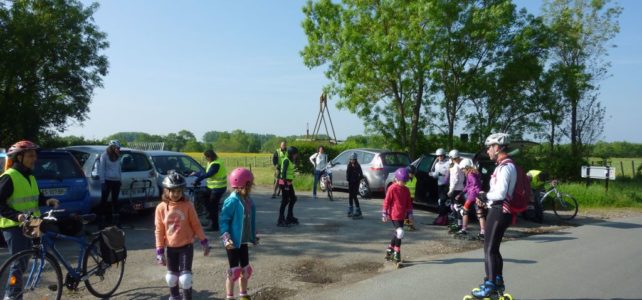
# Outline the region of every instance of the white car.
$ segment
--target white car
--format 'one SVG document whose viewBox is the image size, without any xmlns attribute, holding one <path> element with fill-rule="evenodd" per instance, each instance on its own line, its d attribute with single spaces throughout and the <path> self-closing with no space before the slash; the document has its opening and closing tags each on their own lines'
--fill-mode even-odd
<svg viewBox="0 0 642 300">
<path fill-rule="evenodd" d="M 138 210 L 155 208 L 159 203 L 159 190 L 157 185 L 158 175 L 149 157 L 142 151 L 125 148 L 120 149 L 121 156 L 120 158 L 122 170 L 121 186 L 119 200 L 123 209 L 129 209 Z M 100 203 L 101 193 L 101 184 L 98 174 L 97 167 L 102 153 L 106 150 L 107 146 L 92 145 L 90 146 L 73 146 L 62 148 L 72 154 L 80 164 L 89 182 L 89 188 L 92 205 L 94 207 Z"/>
<path fill-rule="evenodd" d="M 152 150 L 148 151 L 145 151 L 153 163 L 156 171 L 159 174 L 157 184 L 160 188 L 162 185 L 162 181 L 167 174 L 168 171 L 173 170 L 186 177 L 187 187 L 192 187 L 196 179 L 196 176 L 191 176 L 192 173 L 205 173 L 205 170 L 202 165 L 195 160 L 190 156 L 184 153 L 171 151 L 157 150 Z M 205 188 L 205 181 L 201 181 L 199 188 Z"/>
</svg>

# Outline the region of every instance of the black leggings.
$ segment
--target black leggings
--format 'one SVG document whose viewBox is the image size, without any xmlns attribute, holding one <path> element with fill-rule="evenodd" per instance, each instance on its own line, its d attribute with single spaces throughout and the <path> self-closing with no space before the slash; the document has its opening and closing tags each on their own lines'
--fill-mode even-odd
<svg viewBox="0 0 642 300">
<path fill-rule="evenodd" d="M 283 218 L 285 211 L 285 207 L 288 206 L 287 218 L 291 218 L 295 216 L 293 216 L 293 207 L 297 200 L 294 189 L 293 184 L 287 185 L 281 185 L 282 195 L 282 201 L 280 207 L 279 214 L 279 218 Z"/>
<path fill-rule="evenodd" d="M 227 252 L 229 266 L 230 268 L 239 267 L 246 267 L 249 263 L 249 257 L 248 244 L 241 244 L 240 248 L 228 249 L 226 250 Z"/>
<path fill-rule="evenodd" d="M 358 195 L 359 183 L 357 182 L 353 183 L 349 183 L 349 206 L 352 207 L 354 202 L 354 205 L 358 208 L 360 207 L 358 198 L 357 197 Z"/>
<path fill-rule="evenodd" d="M 392 225 L 393 224 L 395 231 L 393 232 L 393 236 L 389 245 L 399 247 L 401 246 L 401 239 L 397 238 L 396 231 L 396 229 L 400 227 L 403 228 L 404 224 L 404 220 L 391 220 Z"/>
<path fill-rule="evenodd" d="M 185 271 L 191 272 L 194 252 L 193 245 L 189 244 L 184 246 L 178 247 L 167 247 L 167 268 L 169 272 L 179 273 Z"/>
<path fill-rule="evenodd" d="M 502 239 L 506 230 L 511 223 L 512 219 L 512 215 L 509 213 L 503 213 L 501 204 L 495 204 L 488 211 L 485 226 L 484 254 L 485 256 L 485 272 L 488 280 L 495 281 L 497 275 L 503 275 L 503 259 L 499 250 Z"/>
<path fill-rule="evenodd" d="M 220 204 L 220 200 L 227 190 L 227 188 L 223 188 L 211 189 L 208 188 L 209 197 L 205 204 L 207 210 L 211 221 L 211 228 L 218 230 L 219 226 L 218 218 L 220 210 L 219 208 Z"/>
<path fill-rule="evenodd" d="M 106 180 L 101 186 L 101 198 L 100 207 L 101 205 L 100 213 L 104 216 L 111 220 L 112 214 L 118 214 L 120 210 L 119 201 L 119 197 L 121 186 L 121 181 L 116 181 Z M 111 194 L 111 203 L 107 201 Z"/>
</svg>

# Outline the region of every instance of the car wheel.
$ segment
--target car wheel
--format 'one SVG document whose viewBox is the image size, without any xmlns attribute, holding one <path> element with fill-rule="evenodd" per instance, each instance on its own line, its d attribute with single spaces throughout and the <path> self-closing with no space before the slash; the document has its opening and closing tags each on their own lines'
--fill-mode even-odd
<svg viewBox="0 0 642 300">
<path fill-rule="evenodd" d="M 371 191 L 368 183 L 366 179 L 365 178 L 361 180 L 359 184 L 359 195 L 363 198 L 370 198 L 371 194 Z"/>
</svg>

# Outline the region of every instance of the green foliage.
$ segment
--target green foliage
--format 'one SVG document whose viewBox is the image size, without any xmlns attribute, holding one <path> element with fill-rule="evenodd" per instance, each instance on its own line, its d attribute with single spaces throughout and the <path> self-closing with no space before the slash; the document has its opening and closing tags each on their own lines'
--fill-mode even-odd
<svg viewBox="0 0 642 300">
<path fill-rule="evenodd" d="M 626 142 L 613 142 L 609 143 L 600 141 L 591 147 L 591 155 L 599 157 L 642 157 L 642 144 L 637 144 Z"/>
<path fill-rule="evenodd" d="M 595 181 L 589 186 L 582 182 L 572 183 L 566 183 L 559 186 L 560 190 L 569 193 L 575 197 L 578 202 L 580 211 L 584 207 L 616 208 L 633 207 L 642 208 L 642 190 L 638 187 L 642 186 L 642 179 L 619 178 L 615 181 L 609 181 L 609 187 L 607 192 L 604 180 Z"/>
<path fill-rule="evenodd" d="M 55 131 L 64 131 L 72 121 L 81 122 L 87 118 L 89 106 L 94 89 L 102 86 L 102 78 L 107 74 L 108 60 L 101 52 L 108 47 L 105 34 L 96 26 L 93 16 L 99 5 L 95 3 L 85 7 L 79 0 L 25 0 L 21 1 L 0 1 L 0 108 L 0 144 L 7 145 L 21 139 L 29 139 L 37 141 L 41 138 L 46 140 Z"/>
<path fill-rule="evenodd" d="M 43 148 L 57 148 L 78 145 L 102 145 L 107 143 L 103 140 L 88 140 L 83 137 L 73 136 L 60 137 L 55 135 L 53 136 L 46 136 L 40 139 L 40 146 Z"/>
</svg>

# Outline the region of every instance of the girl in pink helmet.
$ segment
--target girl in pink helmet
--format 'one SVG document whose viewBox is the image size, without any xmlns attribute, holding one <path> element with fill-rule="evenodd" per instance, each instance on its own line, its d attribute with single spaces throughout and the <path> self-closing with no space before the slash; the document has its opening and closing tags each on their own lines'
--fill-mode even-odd
<svg viewBox="0 0 642 300">
<path fill-rule="evenodd" d="M 386 252 L 386 260 L 391 260 L 397 264 L 401 263 L 400 248 L 402 239 L 404 235 L 404 219 L 413 219 L 412 212 L 412 202 L 409 189 L 405 185 L 409 178 L 408 171 L 406 167 L 398 169 L 395 173 L 395 183 L 390 186 L 387 191 L 383 202 L 382 217 L 382 222 L 391 221 L 395 229 L 393 236 Z"/>
<path fill-rule="evenodd" d="M 220 232 L 222 232 L 221 239 L 226 250 L 229 264 L 225 286 L 226 290 L 226 299 L 234 299 L 234 284 L 239 279 L 239 300 L 249 300 L 248 291 L 248 281 L 251 276 L 253 271 L 249 261 L 249 257 L 248 244 L 256 245 L 258 241 L 256 234 L 256 209 L 250 195 L 253 184 L 253 175 L 250 170 L 243 168 L 236 168 L 228 175 L 228 181 L 233 190 L 232 192 L 224 202 L 219 217 L 219 224 Z"/>
</svg>

